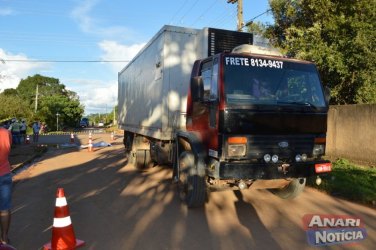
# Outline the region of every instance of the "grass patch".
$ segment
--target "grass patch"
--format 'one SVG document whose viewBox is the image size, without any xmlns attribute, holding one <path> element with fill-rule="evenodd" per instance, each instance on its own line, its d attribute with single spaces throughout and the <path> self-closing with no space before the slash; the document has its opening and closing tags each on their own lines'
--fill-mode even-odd
<svg viewBox="0 0 376 250">
<path fill-rule="evenodd" d="M 350 163 L 347 159 L 339 159 L 333 163 L 332 173 L 322 177 L 322 183 L 319 187 L 315 183 L 315 178 L 308 180 L 308 185 L 324 191 L 332 195 L 365 204 L 372 205 L 376 205 L 376 168 L 366 167 Z"/>
</svg>

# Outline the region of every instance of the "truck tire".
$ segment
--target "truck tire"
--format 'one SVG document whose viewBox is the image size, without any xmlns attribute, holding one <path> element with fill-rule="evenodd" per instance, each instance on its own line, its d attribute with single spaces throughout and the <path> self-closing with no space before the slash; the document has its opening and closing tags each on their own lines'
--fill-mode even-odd
<svg viewBox="0 0 376 250">
<path fill-rule="evenodd" d="M 124 132 L 124 137 L 123 142 L 125 149 L 125 155 L 129 162 L 131 159 L 131 154 L 133 142 L 133 134 L 126 132 Z"/>
<path fill-rule="evenodd" d="M 138 150 L 135 152 L 134 159 L 135 157 L 134 162 L 135 167 L 139 170 L 144 170 L 148 168 L 153 167 L 154 165 L 153 161 L 151 159 L 149 150 Z"/>
<path fill-rule="evenodd" d="M 203 206 L 206 200 L 206 186 L 204 177 L 198 175 L 197 170 L 195 164 L 195 158 L 193 153 L 185 151 L 179 155 L 179 178 L 177 188 L 178 186 L 178 193 L 181 200 L 186 203 L 189 208 L 198 207 Z"/>
<path fill-rule="evenodd" d="M 304 189 L 306 182 L 306 178 L 296 178 L 298 179 L 293 179 L 288 185 L 282 188 L 278 189 L 269 189 L 270 192 L 279 197 L 283 199 L 292 199 L 297 197 Z"/>
</svg>

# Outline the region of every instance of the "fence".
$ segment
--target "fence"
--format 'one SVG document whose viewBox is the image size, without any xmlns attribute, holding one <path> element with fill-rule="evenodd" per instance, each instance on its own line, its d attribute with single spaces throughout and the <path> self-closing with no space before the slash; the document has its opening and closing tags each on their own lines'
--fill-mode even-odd
<svg viewBox="0 0 376 250">
<path fill-rule="evenodd" d="M 356 105 L 349 105 L 331 106 L 329 111 L 328 118 L 327 145 L 326 154 L 335 157 L 341 157 L 362 162 L 371 163 L 376 163 L 376 149 L 375 145 L 376 141 L 376 104 L 360 104 Z"/>
</svg>

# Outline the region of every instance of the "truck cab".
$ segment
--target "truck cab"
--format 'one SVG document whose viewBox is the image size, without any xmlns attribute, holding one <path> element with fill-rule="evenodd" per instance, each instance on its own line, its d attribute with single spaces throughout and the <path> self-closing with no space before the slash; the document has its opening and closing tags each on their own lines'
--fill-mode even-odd
<svg viewBox="0 0 376 250">
<path fill-rule="evenodd" d="M 193 67 L 187 101 L 186 130 L 177 132 L 174 171 L 174 178 L 179 184 L 180 196 L 190 206 L 201 206 L 205 199 L 206 189 L 215 190 L 228 189 L 265 188 L 282 198 L 294 198 L 302 191 L 308 177 L 321 175 L 331 171 L 331 163 L 324 159 L 327 127 L 328 93 L 321 82 L 315 65 L 310 62 L 287 58 L 274 51 L 262 49 L 252 45 L 242 45 L 229 52 L 223 52 L 202 60 L 197 60 Z"/>
</svg>

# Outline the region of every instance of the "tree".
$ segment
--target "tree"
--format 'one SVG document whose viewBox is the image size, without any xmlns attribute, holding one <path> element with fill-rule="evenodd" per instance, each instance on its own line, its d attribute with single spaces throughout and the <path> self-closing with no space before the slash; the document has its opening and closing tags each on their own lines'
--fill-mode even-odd
<svg viewBox="0 0 376 250">
<path fill-rule="evenodd" d="M 59 113 L 59 128 L 62 124 L 64 126 L 73 127 L 77 125 L 84 111 L 84 107 L 80 103 L 79 99 L 76 93 L 66 89 L 64 84 L 60 84 L 59 79 L 37 75 L 21 80 L 16 89 L 7 89 L 2 93 L 0 95 L 0 101 L 3 105 L 0 111 L 0 119 L 9 117 L 26 118 L 28 122 L 37 119 L 38 119 L 46 123 L 51 128 L 55 128 L 56 124 L 56 114 Z M 38 104 L 37 113 L 34 112 L 36 100 L 36 91 L 38 87 Z"/>
<path fill-rule="evenodd" d="M 41 107 L 38 113 L 40 119 L 47 123 L 50 128 L 55 128 L 57 119 L 57 114 L 59 114 L 59 128 L 66 127 L 74 127 L 78 124 L 79 120 L 83 113 L 83 108 L 80 104 L 79 99 L 71 99 L 68 97 L 63 95 L 59 95 L 55 94 L 56 95 L 46 96 L 41 100 Z"/>
<path fill-rule="evenodd" d="M 59 95 L 67 95 L 68 91 L 65 89 L 65 85 L 61 84 L 59 80 L 55 78 L 42 76 L 38 74 L 31 77 L 30 76 L 25 79 L 22 79 L 16 89 L 19 95 L 33 107 L 34 107 L 36 99 L 36 91 L 38 85 L 38 99 L 42 99 L 46 96 Z"/>
<path fill-rule="evenodd" d="M 332 102 L 336 104 L 376 103 L 376 61 L 376 2 L 363 0 L 271 0 L 270 3 L 276 24 L 268 26 L 265 34 L 272 42 L 276 46 L 280 48 L 290 56 L 315 62 L 319 69 L 323 82 L 331 86 L 332 92 Z"/>
<path fill-rule="evenodd" d="M 0 97 L 1 108 L 0 111 L 0 121 L 1 119 L 12 118 L 23 118 L 28 119 L 33 116 L 32 112 L 29 108 L 18 95 L 7 95 L 1 92 Z"/>
</svg>

